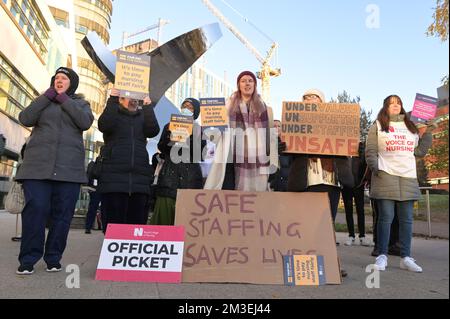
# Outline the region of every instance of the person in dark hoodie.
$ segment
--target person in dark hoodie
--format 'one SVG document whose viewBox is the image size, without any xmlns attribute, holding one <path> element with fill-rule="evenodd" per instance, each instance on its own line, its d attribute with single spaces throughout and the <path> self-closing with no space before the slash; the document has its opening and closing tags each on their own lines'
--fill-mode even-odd
<svg viewBox="0 0 450 319">
<path fill-rule="evenodd" d="M 16 175 L 16 180 L 22 182 L 25 198 L 25 206 L 22 213 L 22 238 L 19 257 L 20 265 L 16 273 L 20 275 L 28 275 L 34 273 L 34 266 L 42 256 L 47 265 L 47 272 L 56 272 L 61 271 L 60 261 L 64 252 L 71 222 L 79 195 L 81 185 L 87 182 L 84 165 L 85 155 L 83 140 L 83 132 L 89 129 L 94 119 L 89 103 L 84 100 L 82 96 L 75 94 L 79 81 L 78 75 L 71 68 L 59 67 L 51 80 L 51 84 L 45 93 L 37 98 L 25 109 L 19 115 L 19 120 L 25 127 L 34 127 L 24 153 L 23 161 Z M 51 222 L 46 240 L 45 238 L 45 228 L 48 218 Z"/>
<path fill-rule="evenodd" d="M 156 200 L 154 212 L 150 221 L 151 225 L 174 225 L 176 198 L 178 189 L 201 189 L 203 186 L 203 178 L 200 165 L 201 157 L 201 152 L 206 145 L 206 141 L 202 139 L 201 128 L 194 122 L 193 133 L 186 142 L 189 147 L 183 150 L 183 146 L 176 145 L 171 140 L 171 133 L 169 130 L 169 122 L 164 128 L 158 146 L 160 153 L 159 157 L 165 161 L 159 173 L 156 191 Z M 200 111 L 200 102 L 193 98 L 188 98 L 182 103 L 181 110 L 181 114 L 186 115 L 193 116 L 194 121 L 199 117 Z M 189 153 L 189 158 L 178 163 L 174 157 L 182 157 L 183 151 Z"/>
<path fill-rule="evenodd" d="M 108 223 L 119 224 L 133 224 L 142 225 L 147 223 L 148 216 L 147 203 L 150 192 L 151 179 L 153 175 L 146 146 L 148 138 L 156 136 L 160 129 L 154 111 L 154 106 L 148 97 L 144 101 L 142 109 L 138 109 L 138 100 L 119 97 L 119 91 L 113 88 L 104 111 L 98 120 L 99 130 L 103 133 L 104 143 L 100 153 L 102 165 L 97 190 L 102 195 L 102 213 L 106 214 L 106 220 L 103 226 L 103 231 L 106 232 Z"/>
</svg>

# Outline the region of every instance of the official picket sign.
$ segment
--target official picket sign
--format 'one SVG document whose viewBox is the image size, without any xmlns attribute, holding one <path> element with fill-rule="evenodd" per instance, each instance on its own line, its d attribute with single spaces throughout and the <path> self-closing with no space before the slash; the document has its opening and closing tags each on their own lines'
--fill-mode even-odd
<svg viewBox="0 0 450 319">
<path fill-rule="evenodd" d="M 176 225 L 185 226 L 186 232 L 182 282 L 227 282 L 261 284 L 275 284 L 284 285 L 284 270 L 283 255 L 319 255 L 324 257 L 327 284 L 340 284 L 341 280 L 337 255 L 335 238 L 328 197 L 326 193 L 243 192 L 235 191 L 185 190 L 179 189 L 177 195 L 177 203 L 184 203 L 176 206 Z"/>
<path fill-rule="evenodd" d="M 127 282 L 150 282 L 179 283 L 181 279 L 182 264 L 184 243 L 184 227 L 164 226 L 130 225 L 109 224 L 103 244 L 96 274 L 96 280 L 105 280 Z"/>
<path fill-rule="evenodd" d="M 358 156 L 358 150 L 360 134 L 360 106 L 357 104 L 321 103 L 283 102 L 282 123 L 282 129 L 281 138 L 287 145 L 286 153 L 314 154 L 323 155 Z"/>
</svg>

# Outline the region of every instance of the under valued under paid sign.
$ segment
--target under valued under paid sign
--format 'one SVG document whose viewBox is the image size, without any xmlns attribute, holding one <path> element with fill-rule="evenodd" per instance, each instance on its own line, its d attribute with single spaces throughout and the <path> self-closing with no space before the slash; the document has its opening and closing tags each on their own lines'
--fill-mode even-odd
<svg viewBox="0 0 450 319">
<path fill-rule="evenodd" d="M 287 153 L 351 156 L 358 156 L 358 148 L 360 136 L 360 107 L 358 104 L 324 103 L 283 102 L 282 125 L 281 139 L 287 143 Z"/>
</svg>

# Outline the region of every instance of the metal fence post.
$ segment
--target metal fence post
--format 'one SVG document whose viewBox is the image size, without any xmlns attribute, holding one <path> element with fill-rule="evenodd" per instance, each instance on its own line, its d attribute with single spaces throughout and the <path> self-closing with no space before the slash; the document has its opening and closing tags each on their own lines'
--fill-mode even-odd
<svg viewBox="0 0 450 319">
<path fill-rule="evenodd" d="M 428 228 L 429 233 L 429 237 L 433 236 L 432 235 L 431 226 L 431 219 L 430 202 L 430 198 L 429 189 L 426 189 L 426 194 L 427 210 Z"/>
<path fill-rule="evenodd" d="M 428 236 L 429 238 L 432 236 L 431 223 L 431 217 L 430 198 L 430 190 L 434 189 L 431 187 L 419 187 L 420 190 L 425 190 L 426 194 L 427 215 L 428 231 Z"/>
</svg>

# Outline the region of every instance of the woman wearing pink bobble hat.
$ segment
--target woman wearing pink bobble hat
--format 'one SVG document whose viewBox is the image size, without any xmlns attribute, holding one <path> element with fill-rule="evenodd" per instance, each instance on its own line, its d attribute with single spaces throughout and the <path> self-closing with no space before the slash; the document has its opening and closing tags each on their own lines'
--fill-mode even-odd
<svg viewBox="0 0 450 319">
<path fill-rule="evenodd" d="M 268 191 L 268 180 L 269 174 L 274 172 L 278 164 L 277 138 L 275 130 L 270 129 L 274 127 L 272 109 L 268 107 L 257 92 L 257 79 L 254 73 L 249 71 L 245 71 L 240 73 L 237 79 L 237 90 L 227 102 L 227 106 L 230 122 L 230 129 L 221 136 L 216 148 L 215 158 L 205 185 L 205 189 L 221 189 L 247 191 Z M 241 138 L 246 135 L 246 140 Z"/>
</svg>

